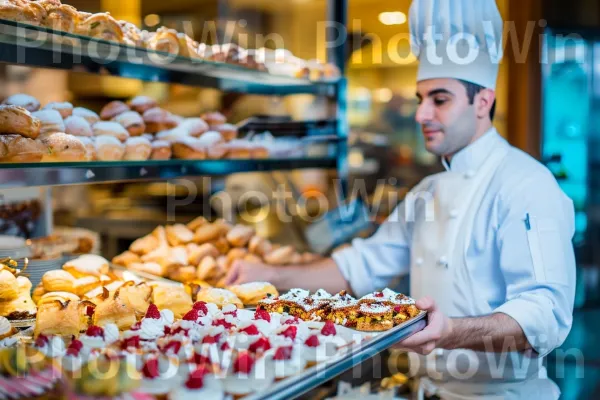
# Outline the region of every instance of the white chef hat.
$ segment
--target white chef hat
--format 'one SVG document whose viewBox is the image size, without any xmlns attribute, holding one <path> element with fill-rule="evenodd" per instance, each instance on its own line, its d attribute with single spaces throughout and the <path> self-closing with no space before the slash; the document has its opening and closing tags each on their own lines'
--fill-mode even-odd
<svg viewBox="0 0 600 400">
<path fill-rule="evenodd" d="M 412 51 L 419 59 L 418 81 L 437 78 L 452 78 L 471 82 L 495 90 L 499 67 L 503 55 L 502 42 L 503 21 L 496 4 L 495 0 L 413 0 L 409 13 Z"/>
</svg>

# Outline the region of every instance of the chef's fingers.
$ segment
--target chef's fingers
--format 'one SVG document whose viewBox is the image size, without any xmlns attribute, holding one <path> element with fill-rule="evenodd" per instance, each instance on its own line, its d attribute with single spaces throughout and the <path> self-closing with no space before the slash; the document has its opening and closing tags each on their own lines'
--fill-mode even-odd
<svg viewBox="0 0 600 400">
<path fill-rule="evenodd" d="M 444 320 L 442 314 L 438 312 L 434 312 L 429 315 L 429 322 L 427 326 L 423 330 L 416 333 L 404 340 L 398 343 L 402 346 L 408 347 L 412 347 L 421 346 L 429 342 L 434 342 L 440 339 L 443 331 L 443 324 Z"/>
<path fill-rule="evenodd" d="M 420 299 L 416 302 L 416 306 L 418 309 L 433 312 L 437 307 L 435 301 L 430 297 L 428 296 L 421 299 Z"/>
<path fill-rule="evenodd" d="M 242 269 L 242 264 L 241 260 L 235 260 L 232 264 L 225 278 L 225 285 L 227 286 L 235 284 L 240 277 L 241 267 Z"/>
</svg>

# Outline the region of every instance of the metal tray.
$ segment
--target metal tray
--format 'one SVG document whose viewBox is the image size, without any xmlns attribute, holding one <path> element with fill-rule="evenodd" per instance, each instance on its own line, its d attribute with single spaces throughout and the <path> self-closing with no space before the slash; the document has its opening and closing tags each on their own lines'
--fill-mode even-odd
<svg viewBox="0 0 600 400">
<path fill-rule="evenodd" d="M 362 341 L 359 345 L 351 346 L 344 352 L 323 363 L 318 364 L 295 376 L 282 380 L 260 392 L 255 393 L 244 398 L 246 400 L 287 400 L 295 398 L 324 383 L 383 351 L 405 338 L 425 328 L 427 323 L 425 318 L 427 314 L 424 310 L 417 316 L 406 322 L 387 331 L 375 334 L 371 337 Z"/>
</svg>

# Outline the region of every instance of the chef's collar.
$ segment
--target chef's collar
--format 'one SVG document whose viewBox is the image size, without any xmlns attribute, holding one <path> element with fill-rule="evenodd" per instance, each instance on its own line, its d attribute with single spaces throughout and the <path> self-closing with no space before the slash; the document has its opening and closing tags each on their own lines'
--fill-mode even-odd
<svg viewBox="0 0 600 400">
<path fill-rule="evenodd" d="M 491 155 L 492 151 L 507 144 L 494 127 L 493 127 L 481 137 L 474 142 L 458 152 L 453 156 L 450 163 L 442 156 L 442 164 L 447 171 L 470 174 L 474 174 L 484 162 Z"/>
</svg>

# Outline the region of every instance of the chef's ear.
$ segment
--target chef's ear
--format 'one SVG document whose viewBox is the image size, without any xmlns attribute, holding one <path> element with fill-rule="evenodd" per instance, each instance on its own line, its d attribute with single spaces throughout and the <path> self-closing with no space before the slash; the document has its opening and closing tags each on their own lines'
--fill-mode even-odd
<svg viewBox="0 0 600 400">
<path fill-rule="evenodd" d="M 477 93 L 474 100 L 474 104 L 476 108 L 476 114 L 478 119 L 490 118 L 490 112 L 494 104 L 496 98 L 495 93 L 493 90 L 486 88 Z"/>
</svg>

